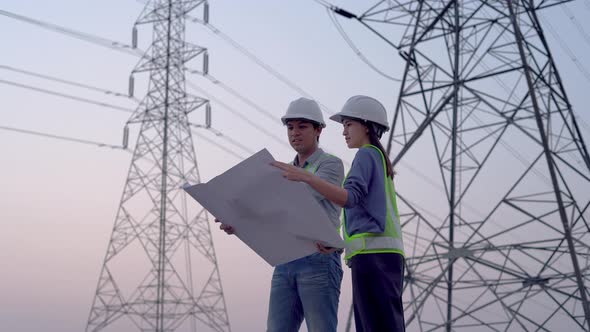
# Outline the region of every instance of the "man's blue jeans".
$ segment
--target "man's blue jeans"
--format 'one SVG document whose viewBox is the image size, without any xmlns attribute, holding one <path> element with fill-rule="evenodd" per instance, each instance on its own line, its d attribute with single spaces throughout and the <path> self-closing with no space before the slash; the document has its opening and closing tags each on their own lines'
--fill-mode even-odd
<svg viewBox="0 0 590 332">
<path fill-rule="evenodd" d="M 327 254 L 315 253 L 308 256 L 275 267 L 272 282 L 267 327 L 267 332 L 298 332 L 304 317 L 309 332 L 336 332 L 338 307 L 341 283 L 343 274 L 340 259 L 340 253 Z"/>
</svg>

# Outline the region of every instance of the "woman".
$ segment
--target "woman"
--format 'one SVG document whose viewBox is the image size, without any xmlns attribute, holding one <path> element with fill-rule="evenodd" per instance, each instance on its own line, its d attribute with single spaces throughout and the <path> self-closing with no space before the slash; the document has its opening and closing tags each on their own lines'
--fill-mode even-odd
<svg viewBox="0 0 590 332">
<path fill-rule="evenodd" d="M 401 296 L 402 292 L 404 268 L 404 254 L 401 230 L 397 209 L 393 181 L 393 169 L 379 140 L 384 132 L 389 130 L 385 108 L 375 99 L 365 96 L 355 96 L 346 101 L 342 111 L 329 118 L 343 124 L 343 134 L 349 148 L 359 149 L 355 156 L 350 170 L 341 187 L 331 184 L 310 173 L 288 164 L 277 162 L 272 164 L 281 169 L 287 179 L 306 183 L 329 200 L 343 207 L 343 231 L 346 251 L 345 260 L 352 270 L 353 300 L 356 331 L 405 331 L 402 300 Z M 330 249 L 319 246 L 321 252 L 329 251 Z"/>
</svg>

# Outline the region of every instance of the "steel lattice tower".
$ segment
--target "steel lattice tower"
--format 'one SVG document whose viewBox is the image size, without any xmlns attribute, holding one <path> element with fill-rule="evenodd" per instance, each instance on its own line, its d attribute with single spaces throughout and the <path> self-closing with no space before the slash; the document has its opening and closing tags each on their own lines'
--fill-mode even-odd
<svg viewBox="0 0 590 332">
<path fill-rule="evenodd" d="M 356 15 L 335 7 L 330 9 L 346 17 L 356 19 L 394 48 L 405 63 L 387 150 L 396 166 L 401 160 L 441 190 L 425 196 L 424 189 L 409 188 L 399 194 L 407 257 L 404 297 L 408 331 L 590 331 L 589 285 L 590 281 L 590 158 L 541 26 L 539 12 L 564 0 L 442 0 L 414 1 L 380 1 L 361 15 Z M 441 197 L 433 201 L 424 197 Z"/>
<path fill-rule="evenodd" d="M 197 330 L 230 331 L 229 323 L 206 210 L 195 208 L 194 201 L 187 202 L 187 196 L 181 188 L 184 183 L 200 183 L 200 178 L 187 114 L 193 111 L 209 111 L 209 101 L 187 94 L 185 87 L 185 71 L 187 62 L 198 57 L 206 63 L 206 49 L 185 42 L 185 15 L 196 9 L 203 9 L 205 21 L 209 18 L 207 1 L 187 0 L 155 0 L 147 5 L 135 24 L 153 24 L 153 42 L 133 73 L 149 72 L 149 82 L 147 95 L 131 118 L 129 123 L 139 123 L 141 128 L 102 269 L 86 330 L 149 331 L 192 331 Z"/>
</svg>

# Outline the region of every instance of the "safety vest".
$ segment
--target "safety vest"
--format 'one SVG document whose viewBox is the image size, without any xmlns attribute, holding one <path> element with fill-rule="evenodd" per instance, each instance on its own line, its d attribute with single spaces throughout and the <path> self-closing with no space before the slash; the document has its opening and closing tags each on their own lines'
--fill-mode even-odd
<svg viewBox="0 0 590 332">
<path fill-rule="evenodd" d="M 303 168 L 307 171 L 313 174 L 315 174 L 320 163 L 321 162 L 326 159 L 332 156 L 332 155 L 329 154 L 324 152 L 323 153 L 314 163 L 309 163 Z"/>
<path fill-rule="evenodd" d="M 373 148 L 377 150 L 381 156 L 384 172 L 386 201 L 387 209 L 385 229 L 383 233 L 361 233 L 350 236 L 347 231 L 346 226 L 346 209 L 343 209 L 342 218 L 343 232 L 345 244 L 345 260 L 347 261 L 357 254 L 380 253 L 397 253 L 405 256 L 400 221 L 396 201 L 396 194 L 392 179 L 388 177 L 385 157 L 379 148 L 373 145 L 368 144 L 363 146 Z"/>
</svg>

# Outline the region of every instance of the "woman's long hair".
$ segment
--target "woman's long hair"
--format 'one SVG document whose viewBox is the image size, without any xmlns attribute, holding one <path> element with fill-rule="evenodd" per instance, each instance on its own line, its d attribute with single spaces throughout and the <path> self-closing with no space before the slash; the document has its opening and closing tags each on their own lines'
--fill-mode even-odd
<svg viewBox="0 0 590 332">
<path fill-rule="evenodd" d="M 375 123 L 368 121 L 361 121 L 368 129 L 368 135 L 370 140 L 370 144 L 371 144 L 379 148 L 383 155 L 385 159 L 385 161 L 387 176 L 393 179 L 395 173 L 389 158 L 383 146 L 380 141 L 381 136 L 386 129 Z"/>
</svg>

